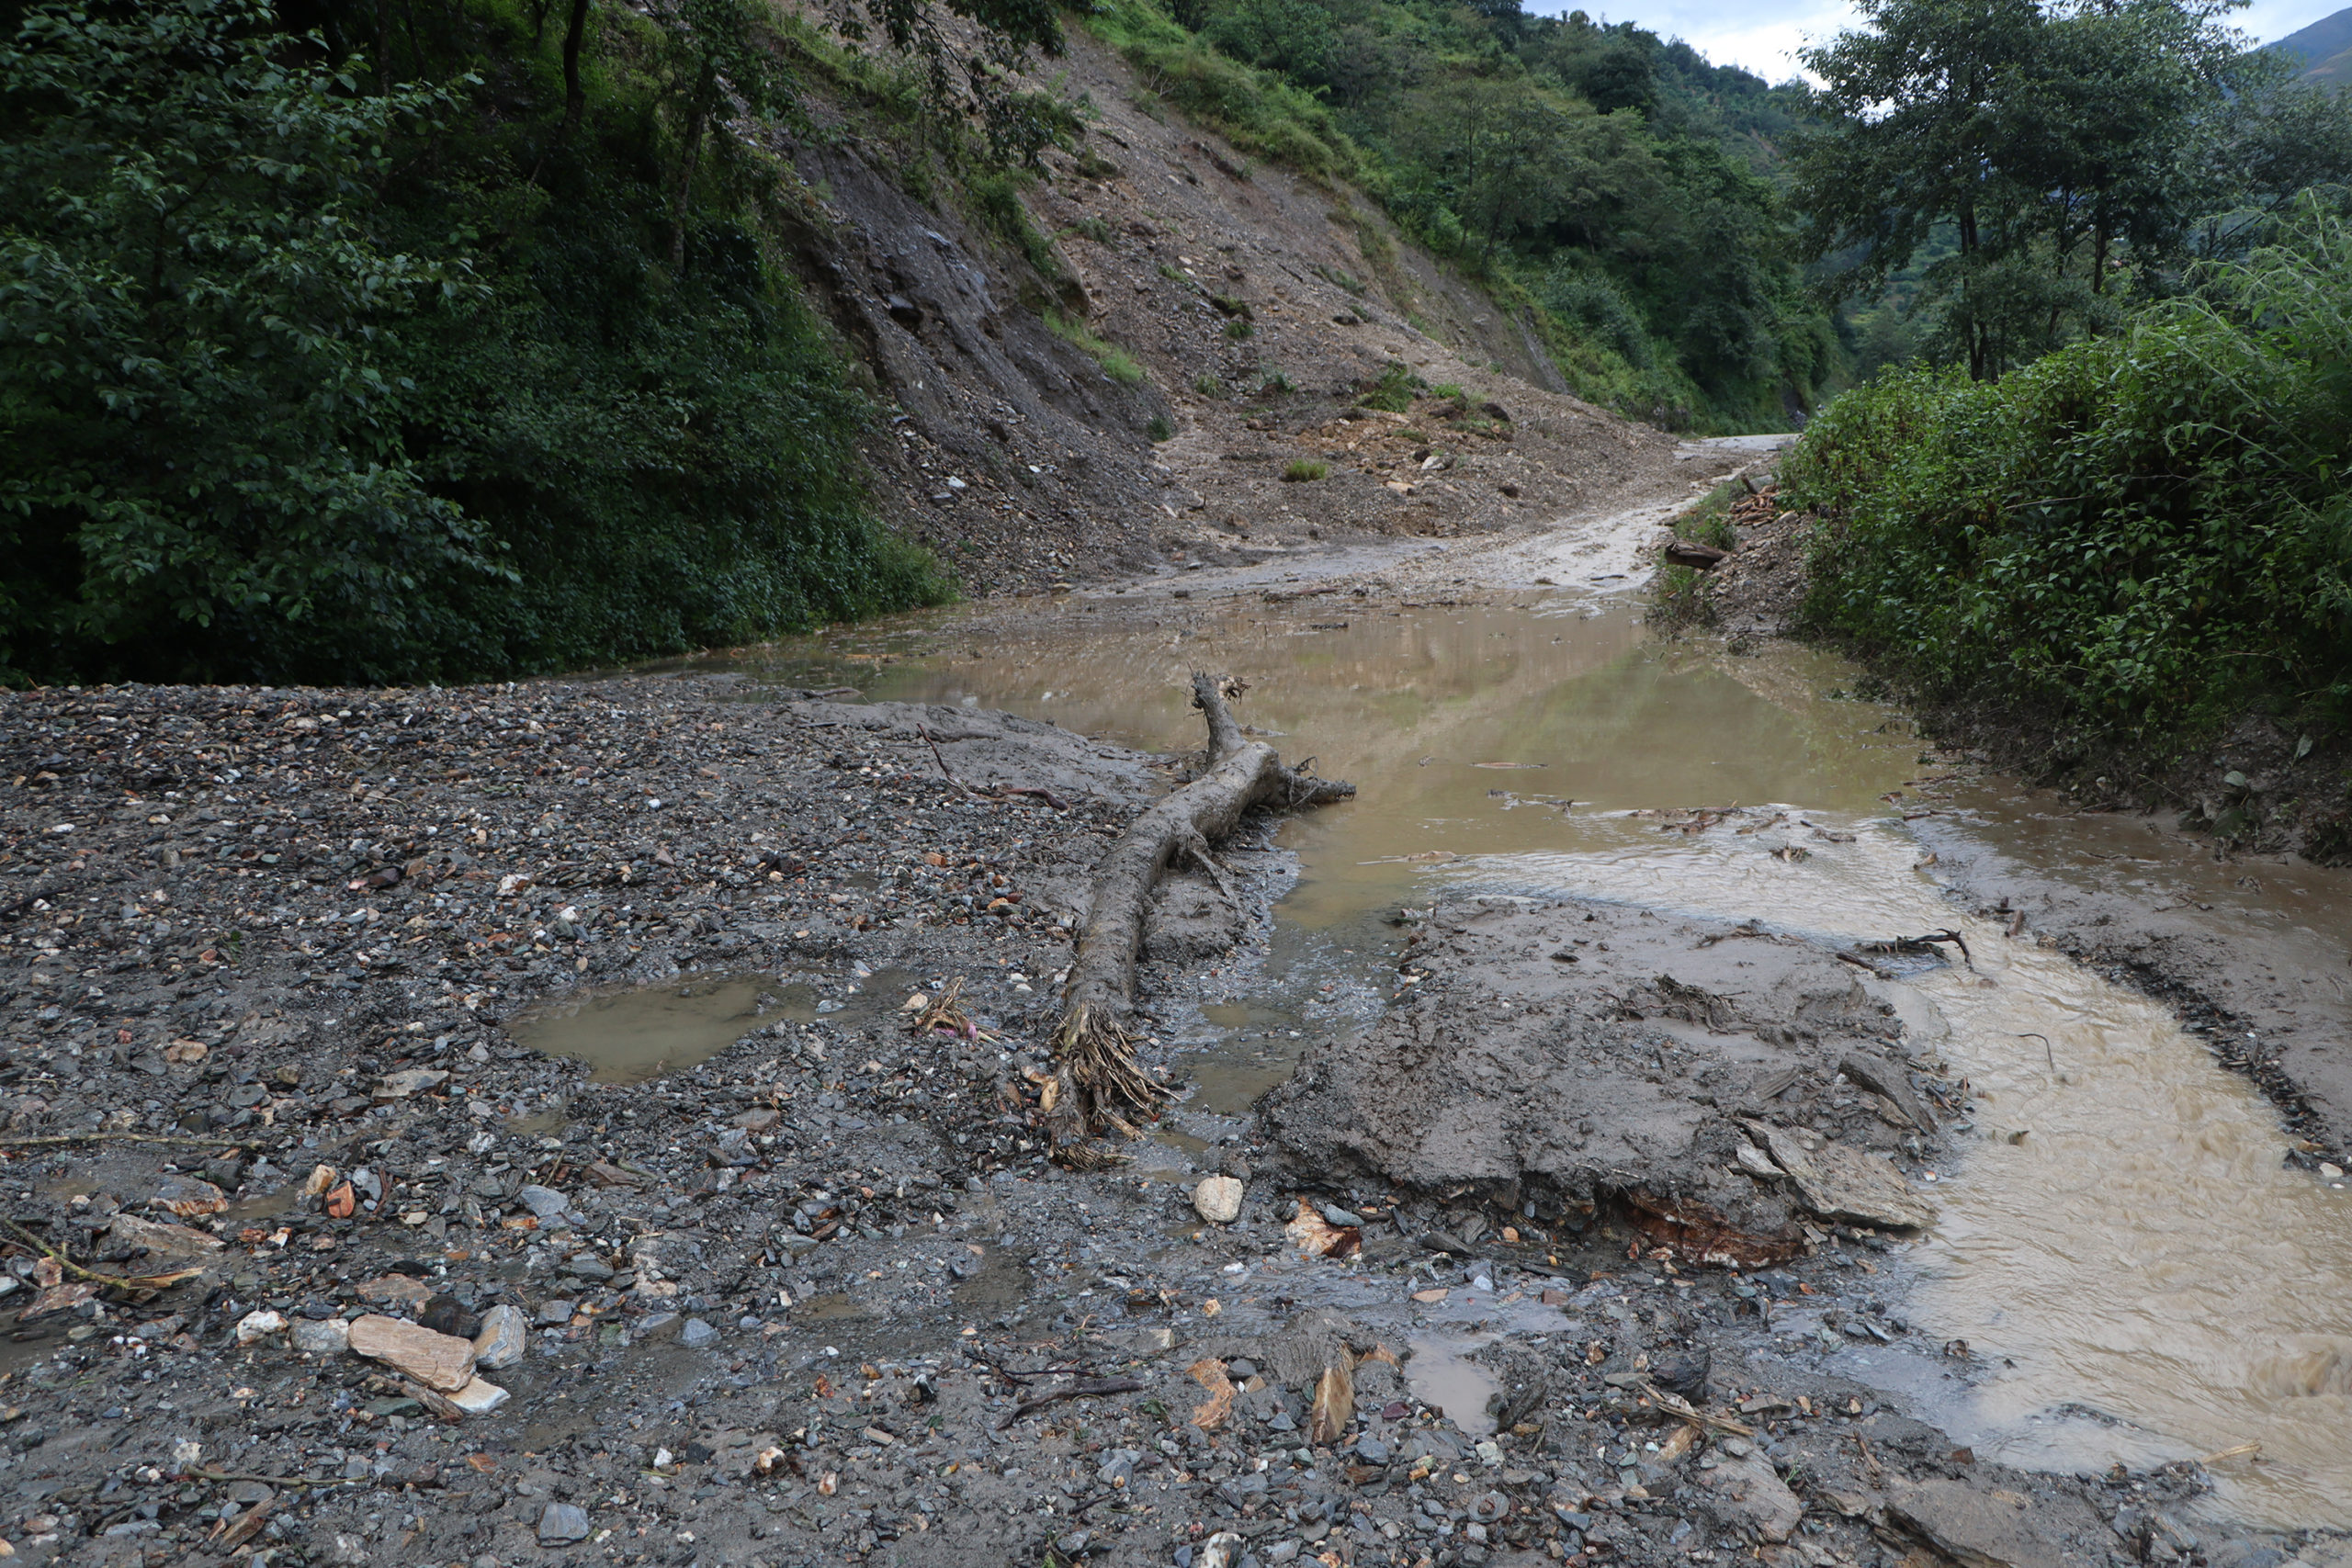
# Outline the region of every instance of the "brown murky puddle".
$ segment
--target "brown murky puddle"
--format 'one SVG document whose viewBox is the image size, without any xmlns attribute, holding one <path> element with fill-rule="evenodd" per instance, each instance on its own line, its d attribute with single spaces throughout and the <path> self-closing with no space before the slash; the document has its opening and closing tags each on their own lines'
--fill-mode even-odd
<svg viewBox="0 0 2352 1568">
<path fill-rule="evenodd" d="M 846 1023 L 858 1023 L 900 1004 L 912 979 L 910 974 L 888 969 L 848 977 L 825 988 L 841 994 L 822 995 L 811 978 L 758 971 L 692 976 L 652 987 L 575 996 L 534 1010 L 509 1025 L 516 1042 L 549 1055 L 575 1057 L 591 1065 L 592 1082 L 630 1084 L 645 1082 L 700 1063 L 751 1032 L 781 1021 L 806 1024 L 829 1014 Z"/>
<path fill-rule="evenodd" d="M 1593 897 L 1746 919 L 1845 942 L 1960 924 L 1888 795 L 1920 773 L 1919 742 L 1899 713 L 1834 694 L 1851 673 L 1829 658 L 1782 647 L 1748 659 L 1651 642 L 1629 608 L 1563 594 L 1479 606 L 1320 596 L 1278 604 L 1201 586 L 1199 598 L 1106 596 L 973 622 L 955 615 L 804 640 L 733 669 L 791 685 L 854 685 L 869 697 L 1001 707 L 1126 743 L 1173 750 L 1199 743 L 1183 683 L 1193 668 L 1226 670 L 1251 682 L 1242 716 L 1285 750 L 1362 786 L 1358 801 L 1284 826 L 1302 874 L 1279 910 L 1273 950 L 1190 1035 L 1194 1088 L 1164 1155 L 1174 1167 L 1288 1072 L 1305 1037 L 1371 1016 L 1389 995 L 1383 914 L 1449 888 Z M 2268 1526 L 2352 1526 L 2352 1193 L 2281 1167 L 2287 1140 L 2267 1107 L 2158 1008 L 2040 948 L 1982 924 L 1967 928 L 1976 968 L 1935 969 L 1885 987 L 1913 1026 L 1910 1044 L 1976 1086 L 1982 1111 L 1939 1187 L 1943 1223 L 1905 1257 L 1917 1350 L 1883 1347 L 1827 1352 L 1840 1371 L 1899 1393 L 1981 1454 L 2069 1471 L 2212 1454 L 2257 1443 L 2260 1456 L 2214 1460 L 2219 1511 Z M 2019 792 L 1982 789 L 1935 829 L 2021 863 L 2172 878 L 2190 899 L 2239 901 L 2251 936 L 2314 942 L 2346 897 L 2340 884 L 2312 872 L 2290 919 L 2211 869 L 2150 852 L 2110 820 L 2053 817 Z M 1770 804 L 1855 837 L 1781 859 L 1786 832 L 1661 837 L 1643 808 Z M 1412 1375 L 1467 1424 L 1484 1416 L 1470 1345 L 1430 1343 Z M 699 1003 L 715 1031 L 756 1027 L 741 987 Z M 1937 1348 L 1953 1339 L 1975 1352 L 1965 1377 Z"/>
</svg>

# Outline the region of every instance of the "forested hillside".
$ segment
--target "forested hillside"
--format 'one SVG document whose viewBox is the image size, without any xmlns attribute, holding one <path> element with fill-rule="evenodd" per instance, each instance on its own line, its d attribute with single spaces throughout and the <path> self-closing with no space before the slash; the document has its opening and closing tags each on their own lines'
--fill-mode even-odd
<svg viewBox="0 0 2352 1568">
<path fill-rule="evenodd" d="M 1257 153 L 1367 187 L 1417 237 L 1512 301 L 1535 309 L 1546 343 L 1577 393 L 1677 428 L 1785 429 L 1838 369 L 1838 348 L 1826 310 L 1803 288 L 1789 220 L 1771 174 L 1804 98 L 1629 24 L 1522 15 L 1514 0 L 1467 6 L 1421 0 L 1110 0 L 1087 24 L 1119 45 L 1171 106 L 1216 124 Z"/>
<path fill-rule="evenodd" d="M 1831 403 L 1786 466 L 1784 498 L 1815 512 L 1808 623 L 1865 655 L 1973 734 L 2003 739 L 2014 761 L 2085 779 L 2125 798 L 2185 797 L 2238 838 L 2288 796 L 2316 787 L 2331 810 L 2344 805 L 2343 743 L 2352 705 L 2352 530 L 2347 529 L 2352 337 L 2352 105 L 2225 28 L 2211 10 L 2159 1 L 2065 11 L 2000 0 L 1882 0 L 1871 25 L 1811 52 L 1824 81 L 1820 127 L 1797 144 L 1795 194 L 1814 254 L 1838 257 L 1842 288 L 1863 293 L 1906 275 L 1926 364 L 1883 375 Z M 2195 759 L 2222 734 L 2279 770 L 2265 785 L 2250 764 L 2209 770 Z"/>
</svg>

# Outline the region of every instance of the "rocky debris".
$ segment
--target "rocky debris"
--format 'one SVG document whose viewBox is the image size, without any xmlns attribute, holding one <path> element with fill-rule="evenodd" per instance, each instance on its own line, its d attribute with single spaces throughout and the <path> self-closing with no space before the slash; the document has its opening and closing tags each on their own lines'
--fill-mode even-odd
<svg viewBox="0 0 2352 1568">
<path fill-rule="evenodd" d="M 1231 1176 L 1213 1175 L 1201 1179 L 1193 1190 L 1193 1206 L 1203 1220 L 1214 1224 L 1228 1224 L 1239 1217 L 1245 1192 L 1244 1184 Z"/>
<path fill-rule="evenodd" d="M 25 785 L 0 804 L 0 876 L 43 897 L 5 922 L 6 1111 L 21 1134 L 108 1130 L 231 1144 L 95 1143 L 22 1158 L 12 1217 L 109 1279 L 160 1267 L 153 1225 L 203 1273 L 160 1291 L 99 1289 L 24 1244 L 0 1256 L 0 1304 L 18 1312 L 1 1531 L 19 1552 L 301 1553 L 311 1561 L 521 1562 L 595 1540 L 720 1562 L 1176 1560 L 1228 1533 L 1261 1562 L 1496 1564 L 1537 1556 L 1668 1568 L 1762 1541 L 1725 1514 L 1665 1393 L 1679 1357 L 1711 1354 L 1708 1413 L 1736 1412 L 1763 1460 L 1825 1498 L 1792 1541 L 1868 1563 L 1885 1479 L 1948 1477 L 1951 1441 L 1830 1371 L 1822 1334 L 1905 1336 L 1869 1271 L 1886 1238 L 1816 1217 L 1804 1247 L 1738 1274 L 1690 1266 L 1638 1216 L 1525 1181 L 1399 1187 L 1338 1158 L 1311 1171 L 1228 1121 L 1178 1181 L 1050 1168 L 1039 1113 L 1054 984 L 1087 869 L 1159 771 L 1086 738 L 955 709 L 777 700 L 694 679 L 430 694 L 88 691 L 0 694 Z M 1648 956 L 1628 926 L 1619 971 L 1595 940 L 1623 911 L 1535 945 L 1551 972 L 1592 965 L 1622 1016 L 1600 1017 L 1691 1102 L 1703 1141 L 1680 1168 L 1746 1187 L 1767 1220 L 1794 1202 L 1786 1176 L 1747 1174 L 1734 1115 L 1818 1122 L 1844 1143 L 1905 1159 L 1919 1132 L 1834 1064 L 1901 1054 L 1848 978 L 1755 935 Z M 733 1038 L 631 1082 L 528 1049 L 521 1021 L 617 995 L 718 1006 Z M 1508 992 L 1468 1005 L 1489 921 L 1554 917 L 1499 903 L 1409 927 L 1406 991 L 1460 992 L 1460 1082 L 1484 1087 L 1527 1021 Z M 2188 1473 L 2044 1483 L 1979 1462 L 1965 1476 L 1984 1491 L 2079 1488 L 2102 1508 L 2179 1508 L 2199 1484 Z M 1461 1397 L 1417 1383 L 1412 1342 L 1541 1310 L 1572 1328 L 1503 1335 L 1454 1364 L 1475 1382 Z M 1153 1066 L 1195 974 L 1147 966 L 1145 1059 Z M 940 778 L 919 722 L 972 784 L 1037 783 L 1069 803 L 976 795 Z M 1737 944 L 1773 977 L 1736 992 L 1683 959 Z M 1688 1047 L 1720 1024 L 1771 1066 L 1733 1070 Z M 1214 1170 L 1240 1186 L 1232 1219 L 1204 1226 L 1193 1184 Z M 394 1340 L 434 1348 L 410 1363 L 344 1352 Z M 379 1086 L 413 1069 L 449 1076 L 382 1099 Z M 956 980 L 959 1023 L 921 1024 Z M 1303 1256 L 1288 1227 L 1351 1242 Z M 282 1325 L 240 1347 L 235 1325 L 264 1313 Z M 146 1200 L 209 1201 L 220 1211 L 182 1217 Z M 76 820 L 70 851 L 40 829 Z"/>
<path fill-rule="evenodd" d="M 372 1313 L 351 1322 L 347 1345 L 355 1355 L 382 1361 L 430 1389 L 449 1393 L 464 1388 L 472 1378 L 477 1353 L 471 1341 Z"/>
</svg>

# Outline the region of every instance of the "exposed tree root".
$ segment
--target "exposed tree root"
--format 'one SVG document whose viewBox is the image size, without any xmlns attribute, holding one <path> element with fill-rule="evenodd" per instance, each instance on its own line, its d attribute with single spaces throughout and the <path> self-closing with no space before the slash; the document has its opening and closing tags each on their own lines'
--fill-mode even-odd
<svg viewBox="0 0 2352 1568">
<path fill-rule="evenodd" d="M 1153 1114 L 1166 1092 L 1138 1063 L 1128 1019 L 1148 902 L 1169 863 L 1185 854 L 1202 863 L 1230 897 L 1233 889 L 1211 852 L 1211 843 L 1229 833 L 1248 810 L 1261 806 L 1288 809 L 1350 797 L 1355 788 L 1283 767 L 1272 746 L 1246 739 L 1226 704 L 1240 688 L 1203 671 L 1193 675 L 1194 705 L 1204 713 L 1208 731 L 1207 764 L 1201 775 L 1140 812 L 1098 864 L 1057 1032 L 1057 1068 L 1047 1105 L 1047 1126 L 1059 1158 L 1090 1168 L 1117 1157 L 1094 1142 L 1107 1131 L 1132 1134 L 1125 1116 Z"/>
</svg>

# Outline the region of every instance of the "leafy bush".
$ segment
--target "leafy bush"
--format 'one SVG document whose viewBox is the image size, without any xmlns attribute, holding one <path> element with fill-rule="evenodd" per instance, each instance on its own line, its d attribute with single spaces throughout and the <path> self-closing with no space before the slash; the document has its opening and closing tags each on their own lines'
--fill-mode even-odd
<svg viewBox="0 0 2352 1568">
<path fill-rule="evenodd" d="M 1149 422 L 1148 428 L 1148 438 L 1157 445 L 1172 439 L 1176 433 L 1173 423 L 1163 414 L 1155 414 Z"/>
<path fill-rule="evenodd" d="M 2352 451 L 2352 223 L 2311 208 L 2290 242 L 2201 274 L 2198 294 L 2148 309 L 2114 337 L 2078 344 L 1993 382 L 1971 383 L 1961 371 L 1892 373 L 1834 401 L 1782 467 L 1782 496 L 1818 513 L 1808 615 L 1936 699 L 1989 696 L 2057 717 L 2091 743 L 2141 743 L 2193 737 L 2251 705 L 2339 725 L 2352 706 L 2352 502 L 2343 486 Z"/>
<path fill-rule="evenodd" d="M 731 135 L 698 148 L 671 67 L 683 58 L 642 20 L 604 12 L 612 47 L 587 74 L 588 110 L 572 136 L 557 59 L 492 0 L 437 16 L 433 55 L 497 61 L 496 92 L 469 77 L 365 92 L 358 83 L 393 76 L 284 33 L 265 0 L 166 0 L 123 13 L 30 6 L 0 59 L 0 541 L 17 563 L 0 588 L 0 670 L 35 678 L 420 680 L 571 667 L 747 638 L 944 594 L 927 557 L 895 539 L 863 510 L 852 442 L 868 415 L 759 224 Z"/>
<path fill-rule="evenodd" d="M 1384 368 L 1379 378 L 1359 399 L 1360 406 L 1393 413 L 1403 413 L 1410 411 L 1416 392 L 1426 385 L 1408 366 L 1398 361 L 1390 361 Z"/>
</svg>

